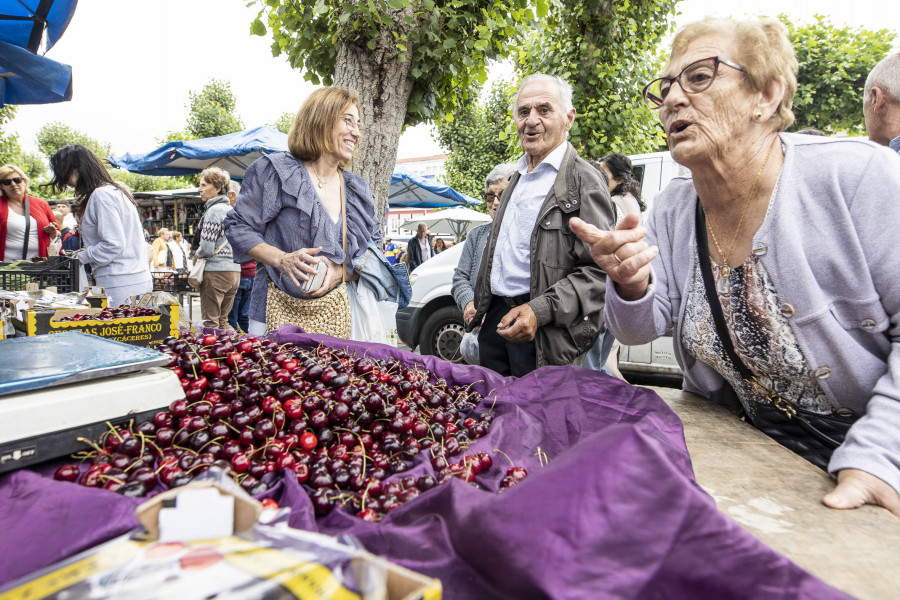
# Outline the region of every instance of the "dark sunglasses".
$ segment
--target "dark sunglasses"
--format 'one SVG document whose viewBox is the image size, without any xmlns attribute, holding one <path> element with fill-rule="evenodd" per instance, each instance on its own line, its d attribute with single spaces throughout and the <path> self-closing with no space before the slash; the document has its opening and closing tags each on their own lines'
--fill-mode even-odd
<svg viewBox="0 0 900 600">
<path fill-rule="evenodd" d="M 484 197 L 486 201 L 491 202 L 496 199 L 500 199 L 501 198 L 501 194 L 499 194 L 491 192 L 486 192 L 488 193 L 485 193 Z"/>
<path fill-rule="evenodd" d="M 11 178 L 5 179 L 0 180 L 0 184 L 5 185 L 3 186 L 8 186 L 12 184 L 20 184 L 23 182 L 23 178 L 19 177 L 15 177 Z"/>
</svg>

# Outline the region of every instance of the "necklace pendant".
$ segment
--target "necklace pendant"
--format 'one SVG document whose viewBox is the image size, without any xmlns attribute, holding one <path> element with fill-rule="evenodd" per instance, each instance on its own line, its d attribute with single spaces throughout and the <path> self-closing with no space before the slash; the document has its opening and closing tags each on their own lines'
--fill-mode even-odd
<svg viewBox="0 0 900 600">
<path fill-rule="evenodd" d="M 318 186 L 320 189 L 324 187 L 324 183 L 320 180 L 318 183 Z"/>
<path fill-rule="evenodd" d="M 720 269 L 720 278 L 726 280 L 726 281 L 729 279 L 730 275 L 730 268 L 727 266 L 722 266 Z"/>
<path fill-rule="evenodd" d="M 716 280 L 716 289 L 719 294 L 727 294 L 729 291 L 729 280 L 721 277 Z"/>
</svg>

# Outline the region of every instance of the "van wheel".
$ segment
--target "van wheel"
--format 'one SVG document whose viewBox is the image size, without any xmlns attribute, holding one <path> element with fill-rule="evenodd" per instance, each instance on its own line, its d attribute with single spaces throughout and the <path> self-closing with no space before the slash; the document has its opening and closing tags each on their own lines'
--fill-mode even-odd
<svg viewBox="0 0 900 600">
<path fill-rule="evenodd" d="M 422 338 L 420 342 L 420 350 L 425 354 L 433 355 L 446 360 L 457 363 L 464 363 L 463 359 L 460 353 L 460 346 L 465 330 L 461 313 L 456 306 L 446 306 L 437 310 L 427 319 L 423 328 Z"/>
</svg>

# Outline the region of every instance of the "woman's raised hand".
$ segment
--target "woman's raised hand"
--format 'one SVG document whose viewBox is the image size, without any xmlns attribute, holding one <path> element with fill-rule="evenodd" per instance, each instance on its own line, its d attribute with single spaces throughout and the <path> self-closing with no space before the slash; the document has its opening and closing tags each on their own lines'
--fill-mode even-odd
<svg viewBox="0 0 900 600">
<path fill-rule="evenodd" d="M 315 275 L 317 270 L 315 264 L 322 260 L 313 256 L 321 252 L 322 247 L 311 249 L 303 248 L 293 252 L 284 254 L 278 267 L 284 274 L 288 276 L 297 287 L 301 287 L 301 281 L 307 281 L 311 275 Z"/>
<path fill-rule="evenodd" d="M 596 264 L 602 268 L 615 283 L 618 295 L 626 300 L 637 300 L 645 295 L 650 279 L 650 263 L 659 253 L 657 246 L 649 246 L 644 240 L 648 230 L 639 225 L 640 219 L 637 214 L 626 215 L 615 231 L 604 231 L 576 217 L 569 220 L 570 227 L 579 238 L 590 246 L 592 257 Z"/>
</svg>

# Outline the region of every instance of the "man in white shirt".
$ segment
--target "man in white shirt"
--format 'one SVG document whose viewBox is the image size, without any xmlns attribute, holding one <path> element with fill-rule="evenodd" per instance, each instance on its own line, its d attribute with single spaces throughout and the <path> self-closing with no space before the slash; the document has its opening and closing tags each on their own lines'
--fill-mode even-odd
<svg viewBox="0 0 900 600">
<path fill-rule="evenodd" d="M 520 86 L 514 107 L 516 130 L 525 153 L 504 193 L 479 272 L 475 297 L 476 313 L 469 325 L 470 330 L 484 320 L 479 336 L 480 364 L 505 375 L 522 376 L 543 365 L 580 364 L 600 332 L 606 275 L 591 259 L 590 248 L 573 235 L 567 221 L 575 216 L 608 230 L 614 222 L 614 211 L 605 182 L 596 170 L 581 159 L 566 139 L 575 117 L 571 86 L 559 77 L 540 74 L 527 77 Z"/>
</svg>

